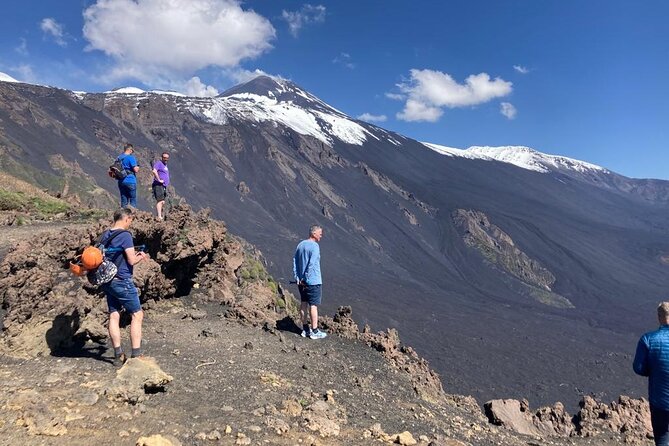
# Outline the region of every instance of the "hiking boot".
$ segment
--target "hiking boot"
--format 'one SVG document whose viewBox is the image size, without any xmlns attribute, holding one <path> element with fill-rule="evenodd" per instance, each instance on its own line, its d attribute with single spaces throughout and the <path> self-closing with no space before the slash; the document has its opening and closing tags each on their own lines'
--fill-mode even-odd
<svg viewBox="0 0 669 446">
<path fill-rule="evenodd" d="M 318 329 L 312 331 L 310 335 L 309 334 L 310 339 L 322 339 L 326 337 L 327 337 L 327 333 Z"/>
<path fill-rule="evenodd" d="M 113 365 L 117 367 L 123 366 L 127 360 L 128 359 L 124 352 L 120 354 L 120 355 L 115 357 L 113 360 Z"/>
</svg>

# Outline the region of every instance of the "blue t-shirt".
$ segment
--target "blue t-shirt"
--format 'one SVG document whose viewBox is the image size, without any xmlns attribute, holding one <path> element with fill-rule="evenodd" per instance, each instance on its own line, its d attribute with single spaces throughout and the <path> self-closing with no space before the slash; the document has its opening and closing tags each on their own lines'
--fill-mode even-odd
<svg viewBox="0 0 669 446">
<path fill-rule="evenodd" d="M 121 182 L 125 184 L 136 184 L 136 178 L 135 173 L 133 169 L 134 167 L 138 166 L 136 158 L 131 154 L 121 154 L 117 159 L 121 160 L 121 164 L 128 174 Z"/>
<path fill-rule="evenodd" d="M 106 246 L 106 257 L 116 264 L 118 271 L 116 277 L 120 279 L 125 279 L 132 278 L 133 272 L 133 266 L 128 263 L 125 254 L 125 249 L 132 248 L 134 245 L 132 236 L 128 231 L 120 229 L 111 230 L 111 229 L 104 232 L 100 242 Z M 119 231 L 123 231 L 124 232 L 115 236 L 108 245 L 105 243 L 110 237 Z"/>
<path fill-rule="evenodd" d="M 320 249 L 317 242 L 310 240 L 303 240 L 298 245 L 295 252 L 293 262 L 293 273 L 296 281 L 304 280 L 307 285 L 321 285 L 322 283 L 320 264 Z"/>
</svg>

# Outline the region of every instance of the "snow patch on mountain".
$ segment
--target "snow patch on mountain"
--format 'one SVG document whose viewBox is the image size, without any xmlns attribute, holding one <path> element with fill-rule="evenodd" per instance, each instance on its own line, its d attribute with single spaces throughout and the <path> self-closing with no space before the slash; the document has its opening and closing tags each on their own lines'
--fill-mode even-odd
<svg viewBox="0 0 669 446">
<path fill-rule="evenodd" d="M 109 94 L 142 94 L 146 93 L 146 91 L 136 87 L 124 87 L 113 90 L 107 91 L 104 93 Z"/>
<path fill-rule="evenodd" d="M 5 73 L 1 72 L 0 73 L 0 82 L 7 82 L 14 83 L 18 83 L 21 82 Z"/>
<path fill-rule="evenodd" d="M 491 160 L 507 163 L 525 169 L 543 173 L 565 170 L 574 171 L 582 174 L 595 172 L 604 173 L 610 173 L 607 169 L 590 163 L 562 156 L 546 154 L 524 146 L 503 146 L 499 147 L 481 146 L 473 146 L 465 150 L 429 143 L 422 143 L 427 147 L 443 155 L 454 157 L 454 156 L 472 159 Z"/>
<path fill-rule="evenodd" d="M 303 107 L 290 100 L 284 101 L 276 98 L 286 92 L 286 87 L 282 85 L 280 89 L 268 93 L 267 96 L 250 93 L 237 93 L 230 95 L 192 101 L 188 108 L 195 116 L 201 116 L 212 123 L 222 125 L 227 123 L 232 118 L 248 120 L 260 123 L 269 121 L 282 124 L 303 135 L 309 135 L 331 146 L 335 139 L 354 145 L 363 145 L 368 135 L 379 139 L 374 135 L 357 123 L 303 91 L 293 88 L 290 92 L 302 97 L 310 102 L 316 101 L 329 108 L 329 112 Z"/>
</svg>

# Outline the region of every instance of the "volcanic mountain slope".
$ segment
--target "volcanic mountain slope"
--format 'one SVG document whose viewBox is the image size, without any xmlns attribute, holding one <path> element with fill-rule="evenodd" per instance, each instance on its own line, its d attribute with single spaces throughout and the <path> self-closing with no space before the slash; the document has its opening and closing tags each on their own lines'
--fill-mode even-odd
<svg viewBox="0 0 669 446">
<path fill-rule="evenodd" d="M 80 186 L 71 192 L 93 201 L 100 186 L 114 195 L 116 185 L 106 177 L 106 169 L 122 143 L 129 140 L 139 147 L 142 207 L 148 208 L 149 160 L 162 149 L 171 150 L 171 173 L 176 191 L 196 207 L 209 207 L 235 231 L 262 249 L 276 278 L 290 279 L 292 249 L 311 223 L 322 223 L 325 233 L 322 245 L 326 311 L 344 303 L 354 305 L 363 322 L 376 327 L 395 326 L 442 374 L 446 388 L 482 398 L 524 396 L 539 404 L 561 399 L 573 404 L 581 394 L 590 392 L 604 396 L 642 393 L 644 383 L 630 374 L 628 362 L 638 333 L 653 325 L 653 307 L 669 283 L 665 261 L 669 253 L 668 182 L 630 179 L 581 162 L 548 163 L 548 158 L 535 152 L 530 155 L 543 160 L 542 169 L 518 166 L 517 156 L 500 155 L 492 149 L 471 150 L 478 156 L 448 156 L 418 142 L 346 116 L 291 82 L 260 77 L 211 99 L 150 92 L 88 94 L 16 83 L 0 83 L 0 166 L 45 187 L 61 187 L 64 173 L 76 171 Z M 56 155 L 67 163 L 53 163 Z"/>
</svg>

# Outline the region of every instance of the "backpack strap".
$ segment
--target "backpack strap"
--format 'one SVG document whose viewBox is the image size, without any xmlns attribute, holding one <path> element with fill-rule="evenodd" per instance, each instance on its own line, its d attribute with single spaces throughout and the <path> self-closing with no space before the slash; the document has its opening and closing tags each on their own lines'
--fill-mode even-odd
<svg viewBox="0 0 669 446">
<path fill-rule="evenodd" d="M 128 175 L 134 175 L 135 173 L 132 169 L 128 169 L 123 165 L 123 161 L 128 155 L 124 153 L 118 156 L 117 159 L 121 165 L 122 169 L 126 171 Z"/>
<path fill-rule="evenodd" d="M 99 242 L 98 244 L 100 244 L 106 249 L 114 238 L 115 238 L 122 233 L 126 232 L 130 232 L 129 231 L 121 229 L 122 230 L 118 230 L 114 231 L 110 230 L 110 234 L 104 241 L 103 243 L 101 234 Z"/>
</svg>

